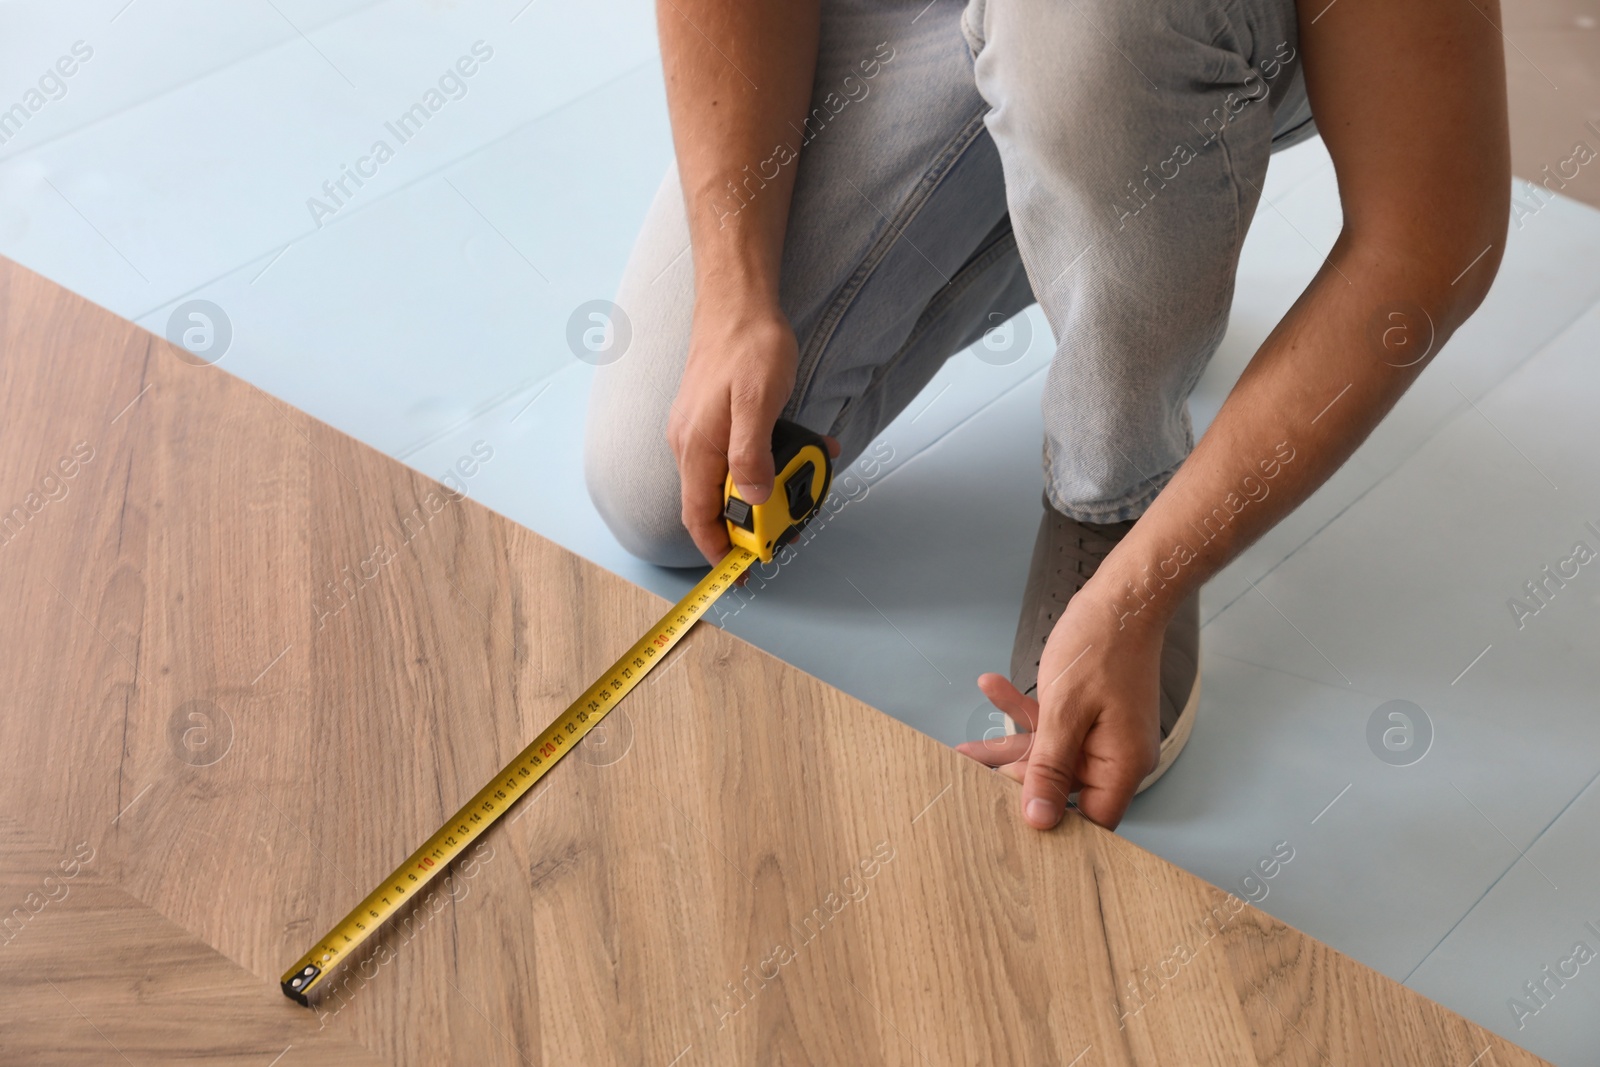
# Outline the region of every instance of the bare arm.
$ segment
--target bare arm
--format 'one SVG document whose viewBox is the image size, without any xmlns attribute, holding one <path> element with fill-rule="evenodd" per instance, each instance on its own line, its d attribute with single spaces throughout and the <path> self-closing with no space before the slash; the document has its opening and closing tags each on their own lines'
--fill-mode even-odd
<svg viewBox="0 0 1600 1067">
<path fill-rule="evenodd" d="M 657 15 L 676 156 L 688 216 L 695 275 L 694 323 L 688 362 L 669 424 L 668 437 L 680 466 L 685 524 L 708 559 L 718 557 L 729 549 L 721 513 L 723 482 L 731 466 L 742 493 L 755 503 L 765 499 L 774 478 L 769 443 L 773 424 L 793 388 L 797 354 L 794 336 L 778 305 L 779 267 L 799 148 L 798 129 L 807 110 L 815 71 L 820 21 L 820 0 L 750 3 L 743 0 L 658 0 Z"/>
<path fill-rule="evenodd" d="M 1510 173 L 1503 58 L 1497 0 L 1335 0 L 1301 0 L 1301 44 L 1313 113 L 1336 168 L 1344 216 L 1343 229 L 1321 270 L 1252 360 L 1199 445 L 1150 508 L 1070 604 L 1047 643 L 1037 709 L 996 674 L 980 680 L 996 704 L 1039 725 L 1009 773 L 1023 780 L 1024 816 L 1041 829 L 1059 821 L 1068 792 L 1080 788 L 1079 809 L 1090 819 L 1112 827 L 1120 820 L 1139 782 L 1154 766 L 1160 740 L 1154 717 L 1161 636 L 1177 605 L 1325 482 L 1362 442 L 1426 365 L 1421 352 L 1434 353 L 1477 307 L 1497 270 L 1507 228 Z"/>
</svg>

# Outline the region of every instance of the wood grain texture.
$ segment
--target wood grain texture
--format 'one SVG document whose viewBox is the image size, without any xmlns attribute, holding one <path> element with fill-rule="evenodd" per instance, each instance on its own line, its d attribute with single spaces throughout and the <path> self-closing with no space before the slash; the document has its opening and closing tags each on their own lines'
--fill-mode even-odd
<svg viewBox="0 0 1600 1067">
<path fill-rule="evenodd" d="M 0 935 L 0 972 L 5 974 L 5 1008 L 0 1014 L 0 1063 L 75 1066 L 91 1063 L 204 1064 L 225 1067 L 259 1067 L 263 1064 L 377 1067 L 382 1061 L 287 1002 L 274 1004 L 275 984 L 250 974 L 192 935 L 111 884 L 99 868 L 94 833 L 55 847 L 46 846 L 8 817 L 0 816 L 0 898 L 8 908 Z"/>
<path fill-rule="evenodd" d="M 1229 1064 L 1533 1064 L 1537 1059 L 1117 837 L 1074 818 L 1044 836 L 1019 825 L 1011 783 L 711 626 L 703 626 L 574 754 L 440 885 L 376 938 L 315 1004 L 325 1032 L 396 1064 Z M 665 608 L 665 603 L 213 368 L 187 365 L 164 343 L 14 265 L 0 264 L 0 512 L 42 487 L 44 473 L 82 441 L 94 454 L 0 541 L 6 656 L 0 662 L 0 809 L 45 842 L 98 834 L 101 875 L 263 981 L 275 977 L 580 691 Z M 133 1019 L 142 1008 L 128 943 L 113 942 L 76 972 L 99 985 L 97 1012 Z"/>
</svg>

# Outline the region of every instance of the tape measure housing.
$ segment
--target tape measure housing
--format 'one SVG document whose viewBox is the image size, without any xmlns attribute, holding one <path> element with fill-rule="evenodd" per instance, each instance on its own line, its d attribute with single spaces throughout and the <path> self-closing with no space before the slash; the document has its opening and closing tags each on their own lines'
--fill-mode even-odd
<svg viewBox="0 0 1600 1067">
<path fill-rule="evenodd" d="M 825 443 L 817 434 L 781 419 L 774 430 L 773 447 L 776 475 L 774 488 L 767 500 L 758 505 L 752 505 L 739 494 L 731 470 L 725 482 L 725 505 L 723 516 L 728 525 L 731 544 L 754 552 L 764 562 L 770 562 L 776 550 L 795 538 L 821 505 L 831 487 L 832 461 Z"/>
</svg>

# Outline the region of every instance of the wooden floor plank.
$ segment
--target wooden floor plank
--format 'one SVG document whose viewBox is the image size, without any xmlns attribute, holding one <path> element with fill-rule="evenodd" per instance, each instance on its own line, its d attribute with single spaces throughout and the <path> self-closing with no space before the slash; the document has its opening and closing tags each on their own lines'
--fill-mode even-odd
<svg viewBox="0 0 1600 1067">
<path fill-rule="evenodd" d="M 9 818 L 0 817 L 0 900 L 12 902 L 0 935 L 0 978 L 6 993 L 5 1011 L 0 1013 L 0 1063 L 78 1067 L 87 1063 L 259 1065 L 294 1067 L 382 1064 L 381 1060 L 278 997 L 273 984 L 243 970 L 193 935 L 112 885 L 99 864 L 101 850 L 89 836 L 59 847 L 47 847 Z"/>
</svg>

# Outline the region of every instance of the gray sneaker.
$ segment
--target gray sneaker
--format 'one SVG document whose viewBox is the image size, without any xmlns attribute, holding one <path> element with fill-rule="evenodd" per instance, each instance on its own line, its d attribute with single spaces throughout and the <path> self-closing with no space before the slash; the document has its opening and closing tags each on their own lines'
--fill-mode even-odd
<svg viewBox="0 0 1600 1067">
<path fill-rule="evenodd" d="M 1047 498 L 1033 553 L 1011 661 L 1011 681 L 1027 695 L 1036 696 L 1040 659 L 1050 632 L 1071 598 L 1086 584 L 1099 565 L 1134 525 L 1133 521 L 1105 524 L 1078 522 L 1054 510 Z M 1199 601 L 1196 593 L 1185 600 L 1165 631 L 1161 665 L 1160 708 L 1162 740 L 1158 767 L 1139 785 L 1140 792 L 1149 787 L 1169 768 L 1187 742 L 1193 726 L 1200 690 L 1199 665 Z M 1006 717 L 1007 733 L 1017 733 L 1017 725 Z"/>
</svg>

